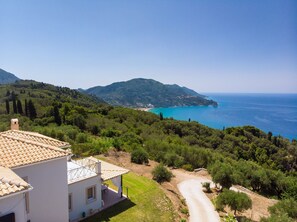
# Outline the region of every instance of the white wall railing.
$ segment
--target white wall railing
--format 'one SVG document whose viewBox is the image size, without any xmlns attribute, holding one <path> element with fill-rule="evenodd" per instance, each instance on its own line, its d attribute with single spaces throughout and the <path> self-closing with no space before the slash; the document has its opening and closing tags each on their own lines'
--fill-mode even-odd
<svg viewBox="0 0 297 222">
<path fill-rule="evenodd" d="M 71 160 L 72 163 L 79 166 L 72 169 L 68 169 L 68 182 L 71 182 L 94 176 L 100 174 L 100 163 L 99 161 L 95 161 L 91 159 L 87 158 L 83 159 L 77 160 Z"/>
</svg>

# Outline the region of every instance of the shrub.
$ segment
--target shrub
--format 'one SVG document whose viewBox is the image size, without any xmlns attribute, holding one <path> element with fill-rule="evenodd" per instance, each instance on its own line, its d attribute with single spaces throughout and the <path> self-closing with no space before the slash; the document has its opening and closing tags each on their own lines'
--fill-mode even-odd
<svg viewBox="0 0 297 222">
<path fill-rule="evenodd" d="M 67 130 L 67 135 L 71 140 L 75 140 L 78 133 L 78 130 L 74 129 L 69 129 L 71 130 Z"/>
<path fill-rule="evenodd" d="M 59 130 L 56 134 L 56 138 L 59 140 L 64 141 L 65 140 L 64 137 L 64 132 L 60 131 Z"/>
<path fill-rule="evenodd" d="M 217 163 L 213 164 L 210 171 L 212 176 L 213 181 L 217 184 L 218 183 L 223 187 L 221 188 L 225 188 L 229 189 L 234 181 L 233 172 L 232 166 L 230 164 L 226 163 L 216 162 Z"/>
<path fill-rule="evenodd" d="M 269 212 L 272 214 L 288 214 L 288 216 L 292 218 L 297 219 L 297 201 L 291 198 L 289 199 L 285 199 L 280 201 L 274 205 L 269 208 Z"/>
<path fill-rule="evenodd" d="M 163 181 L 167 181 L 169 182 L 173 176 L 173 175 L 161 162 L 160 164 L 156 166 L 152 172 L 153 176 L 153 179 L 160 183 L 165 182 Z"/>
<path fill-rule="evenodd" d="M 148 153 L 144 150 L 140 148 L 136 148 L 138 149 L 133 150 L 131 154 L 131 162 L 139 164 L 144 164 L 142 163 L 148 164 L 149 160 L 148 159 Z"/>
<path fill-rule="evenodd" d="M 204 182 L 203 184 L 202 182 L 202 187 L 206 189 L 204 190 L 208 193 L 212 192 L 211 191 L 210 186 L 210 182 Z"/>
<path fill-rule="evenodd" d="M 88 138 L 86 134 L 84 133 L 78 133 L 76 137 L 76 142 L 79 143 L 83 143 L 87 142 L 87 138 Z"/>
<path fill-rule="evenodd" d="M 181 208 L 181 213 L 185 214 L 186 215 L 190 214 L 189 213 L 188 209 L 186 208 Z"/>
<path fill-rule="evenodd" d="M 217 198 L 217 199 L 216 203 L 218 208 L 222 208 L 222 206 L 228 206 L 232 209 L 230 210 L 234 210 L 234 214 L 236 215 L 236 211 L 242 212 L 243 211 L 251 208 L 252 207 L 252 203 L 251 199 L 246 195 L 248 194 L 233 191 L 231 190 L 224 189 L 224 190 Z"/>
<path fill-rule="evenodd" d="M 190 164 L 186 164 L 182 166 L 183 169 L 187 171 L 193 171 L 193 166 Z"/>
<path fill-rule="evenodd" d="M 261 220 L 259 221 L 264 222 L 293 222 L 295 221 L 286 214 L 278 215 L 273 214 L 275 215 L 272 215 L 268 218 L 261 218 Z"/>
<path fill-rule="evenodd" d="M 92 127 L 91 125 L 91 132 L 93 135 L 97 135 L 99 132 L 99 127 L 97 125 L 93 125 Z"/>
<path fill-rule="evenodd" d="M 232 215 L 231 214 L 227 214 L 224 218 L 224 222 L 237 222 L 236 218 Z"/>
</svg>

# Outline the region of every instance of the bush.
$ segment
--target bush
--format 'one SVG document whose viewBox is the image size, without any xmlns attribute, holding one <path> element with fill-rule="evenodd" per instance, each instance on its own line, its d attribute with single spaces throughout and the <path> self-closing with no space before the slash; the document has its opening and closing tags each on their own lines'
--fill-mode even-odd
<svg viewBox="0 0 297 222">
<path fill-rule="evenodd" d="M 297 219 L 297 201 L 293 200 L 295 199 L 289 198 L 291 199 L 285 199 L 280 201 L 274 205 L 270 207 L 269 208 L 269 212 L 272 214 L 288 214 L 288 216 L 294 219 Z"/>
<path fill-rule="evenodd" d="M 210 182 L 204 182 L 203 184 L 202 182 L 202 187 L 206 189 L 204 190 L 208 193 L 212 192 L 211 191 L 210 186 Z"/>
<path fill-rule="evenodd" d="M 165 182 L 163 181 L 167 181 L 169 182 L 173 176 L 173 175 L 161 162 L 160 164 L 156 166 L 152 172 L 153 176 L 153 179 L 160 183 Z"/>
<path fill-rule="evenodd" d="M 236 218 L 232 215 L 231 214 L 227 214 L 224 218 L 224 222 L 237 222 Z"/>
<path fill-rule="evenodd" d="M 229 189 L 234 181 L 233 170 L 231 165 L 227 163 L 215 162 L 217 163 L 213 164 L 210 170 L 213 181 L 217 184 L 218 183 L 223 187 L 221 188 L 225 188 Z"/>
<path fill-rule="evenodd" d="M 186 164 L 182 166 L 183 169 L 187 171 L 193 171 L 194 170 L 192 165 L 190 164 Z"/>
<path fill-rule="evenodd" d="M 259 221 L 264 222 L 293 222 L 295 221 L 286 214 L 281 214 L 283 215 L 272 215 L 268 218 L 261 218 L 261 220 Z"/>
<path fill-rule="evenodd" d="M 231 190 L 224 189 L 224 191 L 218 196 L 216 201 L 217 207 L 217 208 L 221 208 L 224 206 L 228 206 L 232 209 L 230 210 L 234 210 L 234 214 L 236 215 L 236 211 L 242 212 L 243 211 L 251 208 L 252 207 L 252 203 L 251 199 L 246 195 L 248 194 L 233 191 Z"/>
<path fill-rule="evenodd" d="M 148 153 L 144 150 L 140 148 L 136 148 L 138 149 L 133 150 L 131 154 L 131 162 L 139 164 L 144 164 L 142 163 L 148 164 L 149 160 L 148 159 Z"/>
<path fill-rule="evenodd" d="M 188 209 L 186 208 L 181 208 L 181 213 L 185 214 L 186 215 L 190 214 L 189 213 Z"/>
<path fill-rule="evenodd" d="M 78 133 L 76 137 L 76 142 L 79 143 L 83 143 L 87 142 L 88 136 L 84 133 Z"/>
</svg>

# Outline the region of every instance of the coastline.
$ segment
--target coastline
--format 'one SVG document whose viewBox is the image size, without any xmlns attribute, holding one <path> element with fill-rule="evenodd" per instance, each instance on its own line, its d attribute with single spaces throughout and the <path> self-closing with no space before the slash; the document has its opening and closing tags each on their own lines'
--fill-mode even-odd
<svg viewBox="0 0 297 222">
<path fill-rule="evenodd" d="M 148 112 L 152 109 L 154 108 L 147 108 L 141 107 L 139 108 L 133 108 L 136 110 Z"/>
<path fill-rule="evenodd" d="M 228 127 L 246 126 L 249 125 L 253 126 L 267 133 L 272 132 L 274 136 L 282 135 L 281 136 L 290 140 L 297 139 L 296 120 L 297 122 L 297 94 L 229 94 L 210 94 L 211 98 L 215 98 L 215 100 L 219 102 L 219 106 L 215 108 L 211 106 L 192 106 L 184 107 L 154 108 L 149 111 L 158 115 L 161 111 L 165 119 L 171 117 L 177 120 L 189 121 L 188 119 L 198 122 L 206 126 L 216 129 L 222 129 Z"/>
</svg>

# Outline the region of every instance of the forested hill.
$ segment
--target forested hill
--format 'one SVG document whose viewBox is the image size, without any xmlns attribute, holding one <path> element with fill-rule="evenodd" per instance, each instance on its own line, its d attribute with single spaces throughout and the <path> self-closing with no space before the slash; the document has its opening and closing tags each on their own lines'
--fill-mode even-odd
<svg viewBox="0 0 297 222">
<path fill-rule="evenodd" d="M 189 89 L 185 87 L 181 87 L 175 84 L 173 85 L 167 85 L 151 79 L 137 78 L 139 79 L 134 79 L 124 82 L 117 82 L 110 85 L 104 87 L 100 86 L 90 88 L 85 91 L 86 93 L 95 95 L 108 103 L 112 105 L 130 107 L 162 107 L 185 106 L 191 106 L 210 105 L 217 106 L 216 102 L 212 100 L 208 100 L 205 96 L 199 94 L 193 90 Z"/>
<path fill-rule="evenodd" d="M 71 143 L 73 153 L 80 157 L 105 153 L 110 149 L 123 150 L 129 152 L 140 150 L 147 152 L 150 158 L 170 166 L 183 168 L 187 170 L 203 167 L 208 169 L 214 178 L 222 178 L 232 184 L 238 184 L 263 194 L 280 198 L 289 197 L 297 199 L 297 140 L 290 141 L 280 136 L 276 136 L 271 133 L 266 133 L 252 126 L 228 128 L 224 130 L 211 129 L 196 122 L 179 121 L 172 119 L 167 119 L 151 113 L 120 107 L 114 107 L 100 101 L 93 97 L 65 87 L 58 87 L 33 81 L 20 81 L 13 84 L 5 85 L 0 85 L 0 132 L 10 128 L 10 118 L 19 118 L 21 130 L 35 131 Z"/>
<path fill-rule="evenodd" d="M 19 80 L 19 78 L 15 76 L 15 75 L 4 70 L 0 68 L 0 84 L 14 83 L 15 81 Z"/>
<path fill-rule="evenodd" d="M 41 117 L 50 116 L 51 112 L 50 108 L 55 104 L 59 105 L 64 104 L 68 104 L 72 106 L 88 108 L 92 108 L 96 107 L 101 104 L 105 104 L 105 102 L 93 96 L 89 95 L 83 94 L 75 90 L 72 90 L 66 87 L 60 87 L 31 80 L 20 80 L 13 83 L 4 85 L 0 85 L 0 114 L 24 114 L 29 111 L 26 109 L 25 104 L 26 102 L 28 106 L 29 101 L 34 104 L 34 107 L 37 111 L 37 115 L 34 117 Z M 27 113 L 28 117 L 30 115 Z"/>
</svg>

